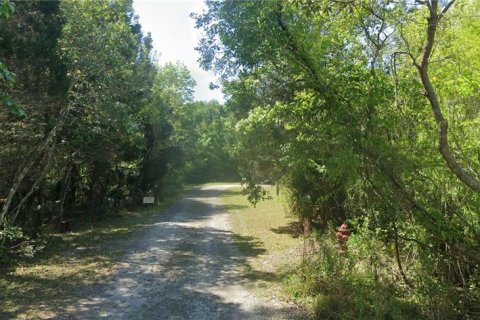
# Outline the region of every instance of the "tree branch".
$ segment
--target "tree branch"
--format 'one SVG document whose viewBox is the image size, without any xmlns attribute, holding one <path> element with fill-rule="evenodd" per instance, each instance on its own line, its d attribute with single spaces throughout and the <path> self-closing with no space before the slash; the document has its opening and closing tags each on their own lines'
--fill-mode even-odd
<svg viewBox="0 0 480 320">
<path fill-rule="evenodd" d="M 429 100 L 436 123 L 438 127 L 438 148 L 448 167 L 457 177 L 461 181 L 468 187 L 474 191 L 480 193 L 480 181 L 473 175 L 467 172 L 458 162 L 450 146 L 448 138 L 448 122 L 444 116 L 439 102 L 438 97 L 432 84 L 428 72 L 429 62 L 433 48 L 438 25 L 441 17 L 438 13 L 438 0 L 432 0 L 427 4 L 429 9 L 429 13 L 426 40 L 420 64 L 413 63 L 418 70 L 425 92 L 425 97 Z M 453 4 L 456 0 L 452 0 L 447 5 L 442 12 L 446 12 Z"/>
<path fill-rule="evenodd" d="M 441 13 L 441 16 L 443 16 L 450 8 L 456 1 L 457 0 L 453 0 L 449 2 L 444 8 Z"/>
<path fill-rule="evenodd" d="M 409 288 L 413 289 L 415 287 L 412 283 L 407 277 L 404 271 L 401 260 L 399 243 L 398 238 L 398 232 L 396 224 L 396 221 L 393 221 L 392 226 L 393 226 L 394 236 L 395 254 L 397 263 L 399 270 L 400 273 L 404 282 Z"/>
</svg>

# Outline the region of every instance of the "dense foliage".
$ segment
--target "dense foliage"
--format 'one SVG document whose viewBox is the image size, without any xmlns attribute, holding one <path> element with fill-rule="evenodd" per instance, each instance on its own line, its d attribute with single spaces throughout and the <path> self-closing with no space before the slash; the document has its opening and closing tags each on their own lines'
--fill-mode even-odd
<svg viewBox="0 0 480 320">
<path fill-rule="evenodd" d="M 143 34 L 130 0 L 106 1 L 3 1 L 0 6 L 0 133 L 2 145 L 0 149 L 0 254 L 2 258 L 16 256 L 25 252 L 32 253 L 39 244 L 46 228 L 65 228 L 64 221 L 95 220 L 140 205 L 143 195 L 154 195 L 159 199 L 169 196 L 186 180 L 207 180 L 225 178 L 232 170 L 232 164 L 226 151 L 222 108 L 215 102 L 194 102 L 192 94 L 195 83 L 186 68 L 180 64 L 159 66 L 152 52 L 152 41 L 149 35 Z"/>
<path fill-rule="evenodd" d="M 465 319 L 479 317 L 480 284 L 480 196 L 477 187 L 479 170 L 479 83 L 480 3 L 476 1 L 392 1 L 388 0 L 326 1 L 281 0 L 275 1 L 208 1 L 208 10 L 197 16 L 197 26 L 206 32 L 199 46 L 203 67 L 221 72 L 229 99 L 225 106 L 237 123 L 235 152 L 244 176 L 249 180 L 251 198 L 256 202 L 264 196 L 260 188 L 251 187 L 269 181 L 280 181 L 290 192 L 291 211 L 303 221 L 307 232 L 312 228 L 320 231 L 319 254 L 298 271 L 299 295 L 316 297 L 319 318 L 399 318 Z M 329 237 L 342 222 L 348 222 L 352 232 L 346 253 L 340 254 Z"/>
</svg>

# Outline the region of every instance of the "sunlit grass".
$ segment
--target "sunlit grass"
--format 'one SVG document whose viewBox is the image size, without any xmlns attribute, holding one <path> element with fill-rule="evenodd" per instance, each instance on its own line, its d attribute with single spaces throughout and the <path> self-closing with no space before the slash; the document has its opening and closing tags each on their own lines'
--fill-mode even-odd
<svg viewBox="0 0 480 320">
<path fill-rule="evenodd" d="M 283 271 L 298 263 L 301 258 L 303 241 L 299 235 L 298 225 L 295 219 L 287 215 L 286 200 L 283 195 L 276 196 L 274 187 L 267 187 L 273 199 L 262 202 L 253 207 L 242 193 L 240 188 L 232 189 L 230 193 L 226 193 L 221 199 L 230 213 L 230 220 L 233 232 L 237 236 L 237 244 L 240 249 L 248 257 L 248 263 L 244 271 L 253 281 L 253 287 L 257 289 L 260 294 L 272 294 L 274 290 L 277 296 L 282 293 L 282 277 Z M 263 254 L 255 255 L 249 252 L 256 247 L 264 248 Z M 240 240 L 245 238 L 254 239 L 255 247 Z"/>
</svg>

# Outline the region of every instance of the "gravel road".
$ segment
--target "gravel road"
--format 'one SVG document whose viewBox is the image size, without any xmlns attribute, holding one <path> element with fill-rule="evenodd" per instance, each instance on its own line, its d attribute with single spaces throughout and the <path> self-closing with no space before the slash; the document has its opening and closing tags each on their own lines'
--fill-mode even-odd
<svg viewBox="0 0 480 320">
<path fill-rule="evenodd" d="M 221 204 L 218 195 L 223 191 L 235 185 L 216 185 L 195 188 L 189 196 L 177 202 L 163 214 L 159 215 L 156 223 L 139 231 L 131 238 L 121 242 L 127 252 L 119 261 L 114 273 L 102 285 L 83 293 L 73 314 L 67 311 L 68 319 L 196 319 L 295 319 L 300 318 L 293 307 L 277 300 L 257 297 L 247 289 L 248 279 L 240 272 L 242 264 L 246 263 L 246 257 L 242 255 L 235 245 L 229 224 L 228 215 Z"/>
</svg>

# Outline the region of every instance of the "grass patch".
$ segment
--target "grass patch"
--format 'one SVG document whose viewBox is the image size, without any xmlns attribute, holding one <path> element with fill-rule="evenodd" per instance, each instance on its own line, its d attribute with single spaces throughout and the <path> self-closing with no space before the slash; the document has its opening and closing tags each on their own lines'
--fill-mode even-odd
<svg viewBox="0 0 480 320">
<path fill-rule="evenodd" d="M 116 244 L 117 241 L 130 237 L 132 233 L 141 228 L 152 224 L 161 211 L 172 204 L 175 198 L 171 197 L 158 206 L 140 209 L 132 212 L 125 213 L 119 216 L 107 217 L 94 223 L 78 222 L 73 225 L 74 231 L 67 233 L 51 233 L 47 235 L 48 240 L 46 250 L 30 260 L 17 261 L 15 265 L 4 267 L 0 271 L 0 319 L 16 319 L 33 318 L 38 319 L 51 318 L 75 303 L 80 298 L 81 286 L 94 286 L 101 285 L 108 275 L 114 271 L 114 265 L 118 258 L 124 254 L 128 248 Z"/>
<path fill-rule="evenodd" d="M 297 221 L 291 217 L 287 216 L 286 201 L 284 195 L 276 196 L 274 187 L 267 187 L 273 199 L 261 202 L 254 208 L 242 193 L 240 188 L 231 189 L 221 195 L 221 199 L 230 214 L 230 221 L 237 245 L 244 255 L 248 257 L 244 272 L 252 281 L 252 288 L 262 295 L 269 295 L 282 296 L 283 292 L 282 280 L 285 271 L 300 262 L 302 251 L 303 241 L 300 236 L 300 231 Z M 261 254 L 256 254 L 251 250 L 257 250 L 262 249 Z M 248 244 L 242 239 L 249 239 Z"/>
</svg>

